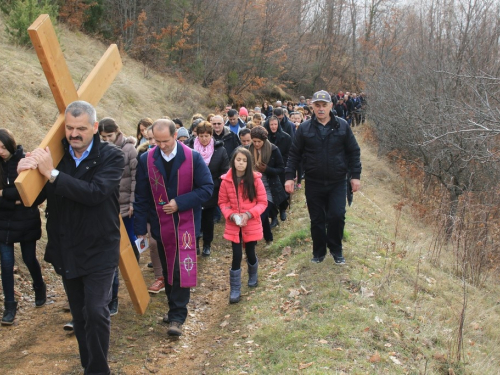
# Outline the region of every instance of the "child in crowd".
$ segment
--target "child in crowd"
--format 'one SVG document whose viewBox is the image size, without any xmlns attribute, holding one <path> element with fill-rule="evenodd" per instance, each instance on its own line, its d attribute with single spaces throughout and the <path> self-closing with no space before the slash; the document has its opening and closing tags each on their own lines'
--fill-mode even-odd
<svg viewBox="0 0 500 375">
<path fill-rule="evenodd" d="M 233 261 L 230 271 L 230 303 L 239 303 L 241 292 L 241 275 L 242 245 L 245 245 L 249 277 L 248 282 L 248 287 L 256 287 L 258 283 L 258 262 L 255 251 L 256 242 L 263 238 L 263 229 L 260 215 L 267 209 L 267 197 L 264 185 L 261 179 L 261 174 L 252 170 L 252 164 L 250 152 L 243 147 L 238 147 L 233 153 L 230 163 L 230 168 L 227 174 L 223 175 L 219 195 L 219 205 L 226 220 L 226 225 L 224 233 L 224 238 L 232 242 Z"/>
</svg>

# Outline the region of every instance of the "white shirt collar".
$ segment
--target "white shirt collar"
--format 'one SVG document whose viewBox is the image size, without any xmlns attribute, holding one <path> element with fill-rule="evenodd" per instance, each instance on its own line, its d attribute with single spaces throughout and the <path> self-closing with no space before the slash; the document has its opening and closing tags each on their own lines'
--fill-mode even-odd
<svg viewBox="0 0 500 375">
<path fill-rule="evenodd" d="M 167 155 L 160 149 L 162 157 L 168 162 L 169 162 L 176 156 L 177 152 L 177 149 L 178 145 L 176 140 L 175 145 L 173 151 L 168 155 Z"/>
</svg>

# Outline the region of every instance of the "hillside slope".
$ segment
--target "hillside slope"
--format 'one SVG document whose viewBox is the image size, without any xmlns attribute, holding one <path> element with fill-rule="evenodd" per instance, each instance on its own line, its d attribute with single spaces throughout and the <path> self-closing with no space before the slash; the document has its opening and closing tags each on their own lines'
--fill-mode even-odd
<svg viewBox="0 0 500 375">
<path fill-rule="evenodd" d="M 163 116 L 180 117 L 189 127 L 191 115 L 196 112 L 209 113 L 204 105 L 208 97 L 208 91 L 198 86 L 191 85 L 174 78 L 148 71 L 146 79 L 142 65 L 122 54 L 123 68 L 114 82 L 97 107 L 98 118 L 109 116 L 114 118 L 127 135 L 135 135 L 138 120 L 144 117 L 159 118 Z M 36 54 L 33 48 L 20 48 L 8 43 L 2 16 L 0 19 L 0 111 L 3 117 L 2 126 L 10 129 L 28 150 L 37 146 L 58 115 L 56 106 Z M 71 32 L 62 25 L 58 25 L 58 32 L 61 46 L 76 88 L 82 83 L 106 50 L 108 46 L 83 34 Z"/>
</svg>

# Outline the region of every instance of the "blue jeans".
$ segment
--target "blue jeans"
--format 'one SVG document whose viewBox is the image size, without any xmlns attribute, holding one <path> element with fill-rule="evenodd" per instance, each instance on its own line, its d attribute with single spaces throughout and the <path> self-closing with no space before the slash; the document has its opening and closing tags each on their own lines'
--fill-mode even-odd
<svg viewBox="0 0 500 375">
<path fill-rule="evenodd" d="M 15 261 L 14 256 L 14 244 L 10 244 L 0 243 L 0 253 L 1 271 L 2 285 L 6 302 L 14 302 L 14 265 Z M 43 286 L 44 282 L 42 276 L 40 265 L 36 257 L 36 241 L 20 242 L 22 257 L 29 271 L 33 280 L 33 286 L 36 288 Z"/>
</svg>

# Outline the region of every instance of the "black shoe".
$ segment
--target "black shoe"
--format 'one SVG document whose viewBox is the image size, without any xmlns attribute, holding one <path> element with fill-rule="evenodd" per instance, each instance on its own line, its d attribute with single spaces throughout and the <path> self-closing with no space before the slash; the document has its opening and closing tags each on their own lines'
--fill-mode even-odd
<svg viewBox="0 0 500 375">
<path fill-rule="evenodd" d="M 169 326 L 167 332 L 168 335 L 171 336 L 181 336 L 182 334 L 182 323 L 175 321 L 171 321 L 173 322 L 169 322 Z"/>
<path fill-rule="evenodd" d="M 287 217 L 286 212 L 285 210 L 284 210 L 280 212 L 280 219 L 282 222 L 286 220 Z"/>
<path fill-rule="evenodd" d="M 277 227 L 279 224 L 277 217 L 273 218 L 270 224 L 270 227 L 273 228 Z"/>
<path fill-rule="evenodd" d="M 203 249 L 202 255 L 206 257 L 210 256 L 211 252 L 211 249 L 210 245 L 205 245 L 204 244 Z"/>
<path fill-rule="evenodd" d="M 64 330 L 69 332 L 73 332 L 74 330 L 73 321 L 69 321 L 71 322 L 66 323 L 63 327 Z"/>
<path fill-rule="evenodd" d="M 1 325 L 12 325 L 14 321 L 16 315 L 17 309 L 17 301 L 7 302 L 5 300 L 4 305 L 5 309 L 3 315 L 3 317 L 1 321 Z"/>
<path fill-rule="evenodd" d="M 39 287 L 38 288 L 34 287 L 35 295 L 35 306 L 38 307 L 42 307 L 46 302 L 46 285 L 44 282 L 43 285 Z"/>
<path fill-rule="evenodd" d="M 319 263 L 323 262 L 323 261 L 325 258 L 325 256 L 320 256 L 322 257 L 313 257 L 311 260 L 312 263 Z"/>
<path fill-rule="evenodd" d="M 153 263 L 151 262 L 150 261 L 147 265 L 148 268 L 153 268 Z"/>
<path fill-rule="evenodd" d="M 345 265 L 346 263 L 345 258 L 342 256 L 334 256 L 333 254 L 333 256 L 335 263 L 335 264 L 340 265 Z"/>
<path fill-rule="evenodd" d="M 110 316 L 113 316 L 117 314 L 118 312 L 118 297 L 112 299 L 108 306 L 110 314 Z"/>
</svg>

